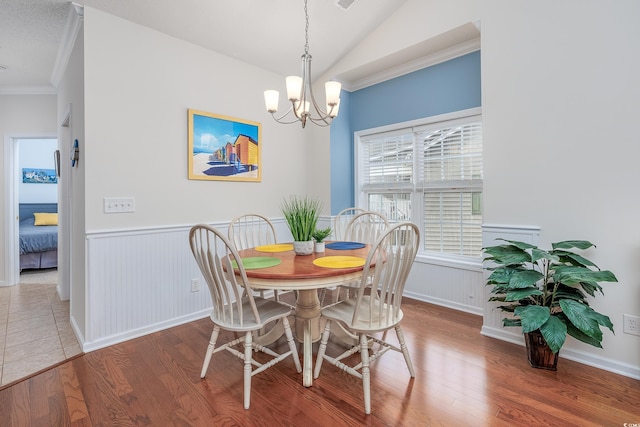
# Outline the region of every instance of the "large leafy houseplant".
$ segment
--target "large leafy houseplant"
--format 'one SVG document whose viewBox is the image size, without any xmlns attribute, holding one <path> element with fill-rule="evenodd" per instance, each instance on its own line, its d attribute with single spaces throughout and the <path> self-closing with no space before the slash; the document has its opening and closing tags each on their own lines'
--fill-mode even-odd
<svg viewBox="0 0 640 427">
<path fill-rule="evenodd" d="M 550 349 L 554 354 L 558 352 L 565 342 L 567 334 L 583 342 L 600 348 L 603 335 L 600 327 L 605 327 L 613 332 L 613 325 L 609 317 L 595 311 L 589 306 L 587 295 L 594 297 L 597 291 L 603 294 L 600 282 L 617 282 L 615 275 L 607 270 L 601 270 L 592 262 L 575 252 L 574 249 L 584 250 L 596 246 L 587 241 L 578 240 L 564 241 L 552 244 L 552 250 L 544 250 L 527 243 L 509 240 L 499 239 L 506 243 L 483 249 L 489 264 L 486 269 L 492 271 L 486 283 L 493 287 L 489 301 L 497 301 L 505 304 L 498 306 L 502 311 L 512 313 L 513 317 L 503 318 L 503 326 L 521 326 L 524 334 L 539 330 Z"/>
<path fill-rule="evenodd" d="M 281 206 L 281 210 L 286 220 L 294 240 L 300 242 L 311 241 L 313 238 L 313 233 L 316 229 L 318 219 L 321 206 L 320 201 L 306 197 L 290 196 L 289 199 L 284 199 Z"/>
</svg>

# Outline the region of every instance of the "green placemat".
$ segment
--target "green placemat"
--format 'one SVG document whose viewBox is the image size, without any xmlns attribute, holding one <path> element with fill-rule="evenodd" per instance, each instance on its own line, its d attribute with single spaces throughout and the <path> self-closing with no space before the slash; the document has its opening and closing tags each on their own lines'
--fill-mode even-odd
<svg viewBox="0 0 640 427">
<path fill-rule="evenodd" d="M 272 267 L 280 264 L 281 260 L 277 258 L 271 257 L 249 257 L 241 259 L 242 263 L 245 269 L 256 269 Z M 237 264 L 235 260 L 232 263 L 234 268 L 237 268 Z"/>
</svg>

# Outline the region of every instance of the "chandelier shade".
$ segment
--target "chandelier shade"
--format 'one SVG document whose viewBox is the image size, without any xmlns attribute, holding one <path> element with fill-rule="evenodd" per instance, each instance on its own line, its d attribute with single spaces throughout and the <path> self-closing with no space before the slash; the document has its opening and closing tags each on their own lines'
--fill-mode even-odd
<svg viewBox="0 0 640 427">
<path fill-rule="evenodd" d="M 320 126 L 329 126 L 338 113 L 340 99 L 341 83 L 334 81 L 325 82 L 325 99 L 324 108 L 320 107 L 313 94 L 311 75 L 311 61 L 312 57 L 309 53 L 308 31 L 309 21 L 307 6 L 307 0 L 305 0 L 305 16 L 306 20 L 305 33 L 305 49 L 302 58 L 302 71 L 301 76 L 290 76 L 286 77 L 287 98 L 291 105 L 287 111 L 279 117 L 276 116 L 279 103 L 279 92 L 275 90 L 265 90 L 264 95 L 266 109 L 277 122 L 287 124 L 300 122 L 303 129 L 308 121 Z"/>
</svg>

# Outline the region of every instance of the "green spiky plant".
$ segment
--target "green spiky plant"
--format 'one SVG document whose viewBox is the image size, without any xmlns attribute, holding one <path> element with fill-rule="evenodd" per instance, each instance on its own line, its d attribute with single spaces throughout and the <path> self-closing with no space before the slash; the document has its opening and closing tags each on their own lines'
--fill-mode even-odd
<svg viewBox="0 0 640 427">
<path fill-rule="evenodd" d="M 315 230 L 321 206 L 321 203 L 317 200 L 306 197 L 290 196 L 289 199 L 282 200 L 281 211 L 285 218 L 292 234 L 294 241 L 311 241 Z"/>
<path fill-rule="evenodd" d="M 313 239 L 318 243 L 323 242 L 325 238 L 326 238 L 330 235 L 332 231 L 331 227 L 328 227 L 324 229 L 315 229 L 313 233 L 312 234 Z"/>
<path fill-rule="evenodd" d="M 493 287 L 489 301 L 497 301 L 505 304 L 498 307 L 503 311 L 512 313 L 513 317 L 503 318 L 503 326 L 521 326 L 524 334 L 539 330 L 552 352 L 557 353 L 564 344 L 567 334 L 583 342 L 600 348 L 603 336 L 601 327 L 605 327 L 613 332 L 613 325 L 609 317 L 601 314 L 591 308 L 587 300 L 587 294 L 593 297 L 596 292 L 604 293 L 598 282 L 617 282 L 615 275 L 607 270 L 601 270 L 592 262 L 572 250 L 575 249 L 584 250 L 596 246 L 587 241 L 576 240 L 553 243 L 550 251 L 543 250 L 533 245 L 522 242 L 500 239 L 507 243 L 484 248 L 485 260 L 491 264 L 485 268 L 492 271 L 486 284 Z"/>
</svg>

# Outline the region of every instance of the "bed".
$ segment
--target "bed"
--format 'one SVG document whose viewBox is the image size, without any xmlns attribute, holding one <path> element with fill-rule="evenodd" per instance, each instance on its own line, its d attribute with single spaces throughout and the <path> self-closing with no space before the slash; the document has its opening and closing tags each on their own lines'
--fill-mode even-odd
<svg viewBox="0 0 640 427">
<path fill-rule="evenodd" d="M 56 221 L 51 221 L 51 216 L 47 222 L 55 222 L 57 225 L 35 225 L 35 213 L 57 213 L 57 203 L 21 203 L 19 206 L 19 241 L 20 263 L 20 271 L 27 269 L 40 269 L 57 268 L 58 225 Z M 41 215 L 38 215 L 39 220 L 43 219 Z"/>
</svg>

